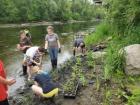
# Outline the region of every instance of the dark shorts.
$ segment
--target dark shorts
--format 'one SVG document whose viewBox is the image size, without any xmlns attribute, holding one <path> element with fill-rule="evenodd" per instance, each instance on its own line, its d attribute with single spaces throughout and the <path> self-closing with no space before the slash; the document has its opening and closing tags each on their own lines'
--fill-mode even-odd
<svg viewBox="0 0 140 105">
<path fill-rule="evenodd" d="M 28 66 L 36 66 L 36 64 L 31 61 L 30 58 L 26 56 L 26 61 Z"/>
<path fill-rule="evenodd" d="M 84 44 L 80 46 L 82 49 L 85 48 L 85 44 Z"/>
<path fill-rule="evenodd" d="M 81 43 L 76 46 L 77 48 L 80 47 L 83 49 L 84 47 L 85 49 L 85 43 Z M 82 45 L 81 46 L 81 44 L 82 44 Z"/>
<path fill-rule="evenodd" d="M 31 62 L 27 64 L 29 65 L 27 66 L 37 66 L 35 63 Z"/>
<path fill-rule="evenodd" d="M 7 98 L 6 100 L 2 101 L 0 101 L 0 105 L 9 105 Z"/>
</svg>

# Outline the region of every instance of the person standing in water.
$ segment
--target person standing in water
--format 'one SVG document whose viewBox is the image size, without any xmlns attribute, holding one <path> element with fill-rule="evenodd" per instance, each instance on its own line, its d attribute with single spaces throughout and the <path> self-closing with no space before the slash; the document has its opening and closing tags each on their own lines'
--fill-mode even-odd
<svg viewBox="0 0 140 105">
<path fill-rule="evenodd" d="M 45 49 L 47 53 L 48 51 L 51 59 L 52 68 L 55 68 L 53 69 L 57 68 L 57 64 L 58 52 L 60 53 L 61 52 L 61 48 L 59 38 L 57 34 L 55 33 L 54 32 L 54 28 L 52 26 L 48 26 L 47 29 L 48 34 L 46 35 L 45 40 Z"/>
<path fill-rule="evenodd" d="M 24 58 L 26 58 L 25 54 L 27 50 L 27 49 L 31 47 L 32 43 L 30 38 L 26 36 L 27 33 L 23 30 L 24 31 L 20 31 L 20 41 L 18 45 L 17 43 L 17 49 L 21 51 L 22 51 L 22 52 L 24 55 L 24 57 L 22 65 L 23 71 L 23 75 L 26 75 L 27 74 L 27 70 L 26 59 Z"/>
<path fill-rule="evenodd" d="M 3 63 L 0 59 L 0 105 L 9 105 L 7 97 L 8 97 L 7 92 L 8 88 L 7 87 L 12 85 L 17 81 L 14 79 L 8 79 L 10 80 L 6 79 L 6 74 L 4 68 Z"/>
</svg>

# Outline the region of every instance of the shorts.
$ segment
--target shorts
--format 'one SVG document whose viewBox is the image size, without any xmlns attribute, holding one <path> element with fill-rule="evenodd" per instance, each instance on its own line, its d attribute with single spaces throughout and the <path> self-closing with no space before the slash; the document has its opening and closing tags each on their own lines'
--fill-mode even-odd
<svg viewBox="0 0 140 105">
<path fill-rule="evenodd" d="M 37 66 L 35 63 L 31 62 L 28 66 Z"/>
<path fill-rule="evenodd" d="M 0 101 L 0 105 L 9 105 L 7 98 L 6 100 L 2 101 Z"/>
<path fill-rule="evenodd" d="M 78 48 L 79 47 L 83 49 L 84 47 L 85 49 L 85 43 L 79 43 L 76 47 Z M 82 44 L 82 45 L 81 46 L 81 44 Z"/>
<path fill-rule="evenodd" d="M 82 49 L 85 48 L 85 44 L 84 44 L 80 46 Z"/>
<path fill-rule="evenodd" d="M 28 66 L 36 66 L 36 64 L 31 61 L 29 57 L 25 55 L 25 58 Z"/>
<path fill-rule="evenodd" d="M 43 97 L 48 98 L 50 98 L 54 96 L 58 95 L 58 93 L 59 89 L 57 88 L 54 89 L 48 93 L 43 93 Z"/>
</svg>

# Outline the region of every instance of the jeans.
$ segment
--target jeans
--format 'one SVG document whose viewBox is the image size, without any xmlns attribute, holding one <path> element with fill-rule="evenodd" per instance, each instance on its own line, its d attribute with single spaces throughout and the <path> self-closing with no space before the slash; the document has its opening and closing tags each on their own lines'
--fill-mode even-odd
<svg viewBox="0 0 140 105">
<path fill-rule="evenodd" d="M 49 54 L 51 59 L 52 67 L 55 68 L 57 67 L 57 62 L 58 52 L 58 48 L 49 48 Z"/>
<path fill-rule="evenodd" d="M 53 60 L 57 59 L 58 55 L 58 48 L 49 48 L 49 52 L 51 60 Z"/>
</svg>

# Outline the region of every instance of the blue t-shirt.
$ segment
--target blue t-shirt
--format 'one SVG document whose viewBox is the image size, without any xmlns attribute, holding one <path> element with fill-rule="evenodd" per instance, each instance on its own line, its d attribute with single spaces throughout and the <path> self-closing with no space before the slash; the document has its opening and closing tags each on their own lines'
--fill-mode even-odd
<svg viewBox="0 0 140 105">
<path fill-rule="evenodd" d="M 50 76 L 46 73 L 42 73 L 44 72 L 40 73 L 36 75 L 34 80 L 40 85 L 43 90 L 43 93 L 47 93 L 51 91 L 57 87 L 53 84 L 55 83 L 52 83 Z"/>
</svg>

